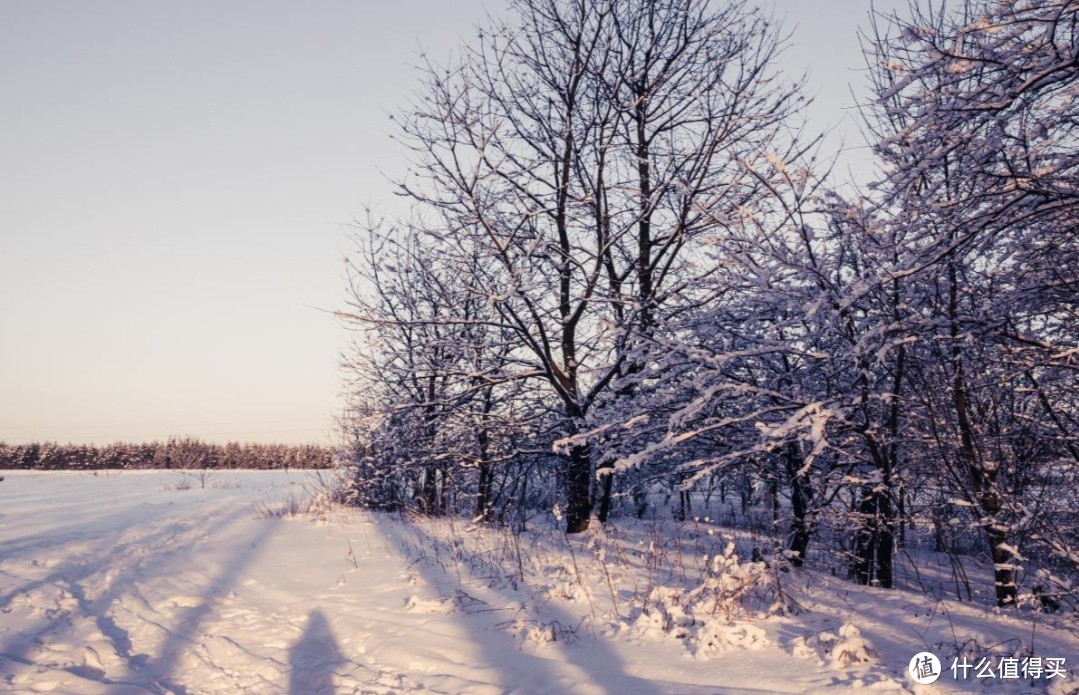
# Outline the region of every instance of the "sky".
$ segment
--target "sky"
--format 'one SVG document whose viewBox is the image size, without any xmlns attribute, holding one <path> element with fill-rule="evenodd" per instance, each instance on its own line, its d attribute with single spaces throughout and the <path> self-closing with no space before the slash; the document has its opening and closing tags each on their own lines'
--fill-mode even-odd
<svg viewBox="0 0 1079 695">
<path fill-rule="evenodd" d="M 393 209 L 391 176 L 403 169 L 388 114 L 403 108 L 417 84 L 415 68 L 420 50 L 439 60 L 473 36 L 477 20 L 504 11 L 504 0 L 361 0 L 188 2 L 0 0 L 0 441 L 104 442 L 195 436 L 211 441 L 332 442 L 341 401 L 339 358 L 349 336 L 331 312 L 343 307 L 348 226 L 366 204 Z M 871 9 L 869 0 L 776 0 L 767 6 L 793 35 L 784 59 L 788 71 L 809 73 L 811 127 L 832 129 L 832 144 L 845 140 L 854 169 L 866 158 L 850 111 L 864 83 L 857 31 Z"/>
</svg>

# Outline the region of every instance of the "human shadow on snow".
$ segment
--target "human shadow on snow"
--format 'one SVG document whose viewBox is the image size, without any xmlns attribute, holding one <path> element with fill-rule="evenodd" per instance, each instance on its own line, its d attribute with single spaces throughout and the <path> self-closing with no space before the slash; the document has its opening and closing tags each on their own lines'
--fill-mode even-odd
<svg viewBox="0 0 1079 695">
<path fill-rule="evenodd" d="M 309 612 L 306 627 L 301 637 L 289 648 L 289 695 L 333 695 L 336 691 L 334 680 L 335 668 L 348 662 L 341 653 L 339 646 L 327 619 L 320 609 Z"/>
</svg>

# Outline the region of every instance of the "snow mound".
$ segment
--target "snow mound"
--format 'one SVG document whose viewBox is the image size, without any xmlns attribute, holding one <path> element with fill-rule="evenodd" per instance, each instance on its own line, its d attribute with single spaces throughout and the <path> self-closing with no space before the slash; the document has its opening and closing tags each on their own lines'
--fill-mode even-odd
<svg viewBox="0 0 1079 695">
<path fill-rule="evenodd" d="M 858 628 L 853 624 L 848 622 L 841 626 L 836 633 L 826 631 L 806 637 L 795 637 L 790 644 L 790 653 L 797 658 L 815 659 L 822 664 L 831 666 L 838 669 L 844 669 L 856 666 L 876 663 L 877 656 L 870 643 L 861 634 Z"/>
</svg>

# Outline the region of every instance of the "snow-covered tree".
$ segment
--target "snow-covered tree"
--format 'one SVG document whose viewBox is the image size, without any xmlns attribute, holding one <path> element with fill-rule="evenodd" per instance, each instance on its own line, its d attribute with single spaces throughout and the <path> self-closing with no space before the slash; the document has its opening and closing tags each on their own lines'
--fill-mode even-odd
<svg viewBox="0 0 1079 695">
<path fill-rule="evenodd" d="M 931 446 L 954 502 L 973 510 L 974 523 L 984 531 L 994 561 L 996 596 L 1001 605 L 1015 603 L 1015 571 L 1023 543 L 1039 544 L 1038 536 L 1026 535 L 1039 516 L 1026 493 L 1028 479 L 1076 464 L 1075 373 L 1079 335 L 1076 311 L 1079 294 L 1079 187 L 1079 114 L 1075 97 L 1079 89 L 1079 6 L 1067 1 L 1009 2 L 970 0 L 948 10 L 914 4 L 909 13 L 879 20 L 871 42 L 871 71 L 877 100 L 867 111 L 884 169 L 878 197 L 880 217 L 896 228 L 894 258 L 881 277 L 903 285 L 898 301 L 910 339 L 907 373 L 914 387 L 906 403 L 923 444 Z"/>
<path fill-rule="evenodd" d="M 795 84 L 782 81 L 773 68 L 779 45 L 777 32 L 765 15 L 740 1 L 719 8 L 700 0 L 610 3 L 594 0 L 516 0 L 508 23 L 491 23 L 450 69 L 429 67 L 422 95 L 401 121 L 401 138 L 413 154 L 413 167 L 400 189 L 421 212 L 423 244 L 445 266 L 469 277 L 462 284 L 491 315 L 500 333 L 511 338 L 514 378 L 541 384 L 561 413 L 560 433 L 564 439 L 567 529 L 576 533 L 589 527 L 596 456 L 587 439 L 574 438 L 595 424 L 587 419 L 598 398 L 615 390 L 628 397 L 646 366 L 666 312 L 684 302 L 711 269 L 695 262 L 728 222 L 752 208 L 765 189 L 746 163 L 792 147 L 784 136 L 787 118 L 801 105 Z M 598 499 L 601 518 L 608 513 L 612 477 L 601 469 Z M 457 307 L 448 306 L 429 322 L 463 322 Z"/>
</svg>

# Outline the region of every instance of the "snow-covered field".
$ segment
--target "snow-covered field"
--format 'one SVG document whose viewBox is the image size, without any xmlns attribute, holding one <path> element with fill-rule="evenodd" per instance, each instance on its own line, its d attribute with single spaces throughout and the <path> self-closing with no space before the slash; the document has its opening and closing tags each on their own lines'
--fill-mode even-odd
<svg viewBox="0 0 1079 695">
<path fill-rule="evenodd" d="M 692 609 L 686 591 L 713 567 L 735 534 L 698 524 L 625 522 L 570 540 L 537 520 L 536 531 L 518 535 L 450 521 L 413 521 L 343 508 L 291 514 L 316 486 L 310 473 L 228 471 L 203 479 L 175 472 L 44 473 L 4 471 L 0 489 L 0 692 L 113 693 L 632 693 L 971 692 L 1074 692 L 1076 680 L 952 680 L 947 648 L 1013 654 L 1065 657 L 1072 672 L 1079 661 L 1079 638 L 1060 617 L 1000 615 L 995 609 L 930 598 L 919 592 L 864 589 L 824 574 L 782 573 L 782 591 L 800 610 L 746 622 L 698 615 L 690 622 L 679 611 Z M 906 672 L 909 659 L 923 649 L 939 654 L 946 672 L 934 685 L 917 686 Z M 731 575 L 748 579 L 748 563 L 727 559 Z"/>
</svg>

